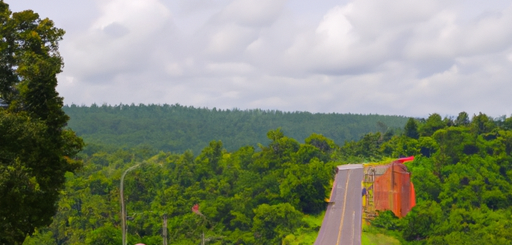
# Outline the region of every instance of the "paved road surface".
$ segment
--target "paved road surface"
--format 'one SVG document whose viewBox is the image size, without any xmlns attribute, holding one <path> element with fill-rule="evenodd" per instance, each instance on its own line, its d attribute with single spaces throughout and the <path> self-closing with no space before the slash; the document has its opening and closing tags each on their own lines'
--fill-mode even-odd
<svg viewBox="0 0 512 245">
<path fill-rule="evenodd" d="M 362 190 L 361 183 L 364 175 L 362 164 L 351 164 L 347 165 L 338 166 L 338 174 L 336 175 L 331 196 L 319 234 L 314 245 L 361 245 L 362 195 Z"/>
</svg>

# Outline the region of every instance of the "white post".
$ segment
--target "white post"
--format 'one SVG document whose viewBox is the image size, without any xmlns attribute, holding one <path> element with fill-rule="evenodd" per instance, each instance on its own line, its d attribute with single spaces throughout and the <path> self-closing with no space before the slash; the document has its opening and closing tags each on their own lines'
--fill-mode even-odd
<svg viewBox="0 0 512 245">
<path fill-rule="evenodd" d="M 122 175 L 120 185 L 120 196 L 121 208 L 122 228 L 122 245 L 127 245 L 126 235 L 127 231 L 126 220 L 126 212 L 124 200 L 124 180 L 126 173 L 140 166 L 142 164 L 138 164 L 131 167 L 124 171 L 124 173 Z"/>
</svg>

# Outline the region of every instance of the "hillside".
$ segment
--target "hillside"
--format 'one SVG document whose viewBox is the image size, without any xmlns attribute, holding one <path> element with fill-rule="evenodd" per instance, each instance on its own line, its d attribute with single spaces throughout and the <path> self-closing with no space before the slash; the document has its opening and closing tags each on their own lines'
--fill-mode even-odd
<svg viewBox="0 0 512 245">
<path fill-rule="evenodd" d="M 52 224 L 25 241 L 24 245 L 47 244 L 120 244 L 121 234 L 119 195 L 121 175 L 131 166 L 139 166 L 126 175 L 124 195 L 127 205 L 129 243 L 161 244 L 163 217 L 167 217 L 168 240 L 173 244 L 199 244 L 203 234 L 210 241 L 206 244 L 252 244 L 256 245 L 287 244 L 311 245 L 318 231 L 327 196 L 331 188 L 334 167 L 350 162 L 363 162 L 368 159 L 377 161 L 407 155 L 415 155 L 415 161 L 407 163 L 416 190 L 417 206 L 402 219 L 395 217 L 391 211 L 383 212 L 364 229 L 363 241 L 367 244 L 386 242 L 394 244 L 510 244 L 512 237 L 510 232 L 512 209 L 512 118 L 492 119 L 484 114 L 474 115 L 470 120 L 466 113 L 461 113 L 456 120 L 444 118 L 435 113 L 425 120 L 409 119 L 401 134 L 386 138 L 380 132 L 367 134 L 358 141 L 351 142 L 340 147 L 324 136 L 313 134 L 302 143 L 285 135 L 279 129 L 266 132 L 270 143 L 257 147 L 244 147 L 228 152 L 219 141 L 211 141 L 196 158 L 189 152 L 178 154 L 163 152 L 153 155 L 141 149 L 118 150 L 113 152 L 99 150 L 91 154 L 81 153 L 85 168 L 77 175 L 67 174 L 66 188 L 63 192 Z M 198 203 L 198 212 L 190 211 Z"/>
<path fill-rule="evenodd" d="M 129 148 L 143 145 L 160 150 L 174 152 L 183 152 L 190 149 L 196 154 L 212 140 L 220 140 L 228 151 L 232 151 L 247 145 L 256 146 L 257 143 L 270 143 L 265 134 L 270 130 L 280 128 L 287 135 L 301 142 L 313 133 L 321 134 L 333 140 L 339 145 L 343 145 L 347 141 L 357 140 L 368 132 L 384 132 L 390 129 L 403 128 L 408 118 L 401 116 L 367 115 L 355 114 L 314 114 L 307 112 L 291 112 L 252 110 L 222 110 L 190 107 L 179 105 L 122 105 L 110 106 L 106 105 L 98 106 L 94 104 L 90 107 L 73 105 L 64 107 L 65 112 L 71 117 L 68 125 L 89 144 L 104 145 Z"/>
</svg>

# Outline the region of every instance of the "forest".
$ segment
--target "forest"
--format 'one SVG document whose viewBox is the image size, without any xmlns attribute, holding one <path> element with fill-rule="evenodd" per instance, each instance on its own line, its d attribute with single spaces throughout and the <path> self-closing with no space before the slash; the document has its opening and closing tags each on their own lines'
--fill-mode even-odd
<svg viewBox="0 0 512 245">
<path fill-rule="evenodd" d="M 182 153 L 174 153 L 143 147 L 128 149 L 97 148 L 79 153 L 84 162 L 83 169 L 75 175 L 69 173 L 52 224 L 26 239 L 24 244 L 121 244 L 119 183 L 122 173 L 130 166 L 140 165 L 125 176 L 125 198 L 127 203 L 129 243 L 162 244 L 163 217 L 167 217 L 168 244 L 199 244 L 204 234 L 206 244 L 312 244 L 317 234 L 332 182 L 335 166 L 348 163 L 373 162 L 410 155 L 417 156 L 408 165 L 417 194 L 417 206 L 404 218 L 398 219 L 389 211 L 383 212 L 363 229 L 365 233 L 393 236 L 403 244 L 510 244 L 512 240 L 512 183 L 512 117 L 493 118 L 481 113 L 470 117 L 463 111 L 456 118 L 443 117 L 434 113 L 426 119 L 409 118 L 399 134 L 372 132 L 341 146 L 323 135 L 314 133 L 307 137 L 303 143 L 285 135 L 279 127 L 266 133 L 269 143 L 243 146 L 233 151 L 226 150 L 222 141 L 213 140 L 196 156 L 189 150 Z M 196 203 L 198 208 L 197 213 L 192 210 Z"/>
<path fill-rule="evenodd" d="M 389 129 L 403 128 L 408 118 L 401 116 L 367 115 L 351 114 L 295 112 L 285 112 L 273 110 L 254 110 L 196 108 L 191 106 L 173 105 L 143 105 L 106 105 L 78 106 L 73 104 L 62 108 L 71 118 L 67 125 L 83 138 L 89 146 L 96 145 L 119 148 L 147 147 L 167 152 L 182 153 L 191 149 L 196 155 L 213 140 L 223 141 L 223 147 L 229 151 L 234 151 L 243 146 L 250 145 L 256 147 L 258 143 L 266 144 L 270 143 L 265 135 L 269 131 L 280 127 L 287 136 L 302 142 L 313 133 L 321 134 L 333 140 L 341 146 L 346 141 L 358 139 L 366 133 L 379 131 L 384 133 Z"/>
</svg>

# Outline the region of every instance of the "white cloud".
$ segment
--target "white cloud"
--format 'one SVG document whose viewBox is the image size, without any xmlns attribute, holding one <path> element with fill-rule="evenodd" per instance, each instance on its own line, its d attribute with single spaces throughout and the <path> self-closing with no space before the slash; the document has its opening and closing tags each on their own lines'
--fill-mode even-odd
<svg viewBox="0 0 512 245">
<path fill-rule="evenodd" d="M 139 32 L 136 34 L 150 34 L 155 31 L 160 29 L 162 24 L 166 22 L 170 17 L 170 13 L 164 5 L 157 0 L 132 0 L 128 1 L 122 0 L 97 0 L 103 16 L 96 20 L 91 29 L 103 29 L 113 23 L 119 22 L 127 26 L 130 30 Z M 136 38 L 136 35 L 131 36 Z"/>
<path fill-rule="evenodd" d="M 229 3 L 220 13 L 219 19 L 224 22 L 237 23 L 242 25 L 259 27 L 264 26 L 268 26 L 278 19 L 285 4 L 287 0 L 234 0 Z"/>
<path fill-rule="evenodd" d="M 65 23 L 69 34 L 61 44 L 61 51 L 66 63 L 58 88 L 67 103 L 177 103 L 188 105 L 224 108 L 251 108 L 276 109 L 293 111 L 373 113 L 424 116 L 437 112 L 443 115 L 454 115 L 463 110 L 471 114 L 481 111 L 495 116 L 512 113 L 508 105 L 512 103 L 508 90 L 512 74 L 512 5 L 509 1 L 455 0 L 410 1 L 352 0 L 311 2 L 306 0 L 222 0 L 218 1 L 196 0 L 165 1 L 161 0 L 101 0 L 81 2 L 81 6 L 89 14 L 79 14 L 80 18 L 70 18 L 69 14 L 60 16 L 58 0 L 44 5 L 35 0 L 14 2 L 19 10 L 26 1 L 58 23 Z"/>
<path fill-rule="evenodd" d="M 249 64 L 245 63 L 212 63 L 207 65 L 207 70 L 208 70 L 214 73 L 221 73 L 229 75 L 232 74 L 249 73 L 253 71 L 254 71 L 254 67 Z"/>
<path fill-rule="evenodd" d="M 414 28 L 415 34 L 412 41 L 409 46 L 409 51 L 412 58 L 456 57 L 460 56 L 477 55 L 492 52 L 499 52 L 511 47 L 512 29 L 508 27 L 512 25 L 512 5 L 506 9 L 491 15 L 484 15 L 466 22 L 460 22 L 460 13 L 449 11 L 443 11 L 436 15 L 428 21 Z"/>
<path fill-rule="evenodd" d="M 162 48 L 161 39 L 168 39 L 168 35 L 172 30 L 172 21 L 170 12 L 156 0 L 133 0 L 129 1 L 117 0 L 97 1 L 102 15 L 93 23 L 89 29 L 65 42 L 62 48 L 66 59 L 67 71 L 71 72 L 80 78 L 103 77 L 108 80 L 120 72 L 132 72 L 138 70 L 143 70 L 152 63 L 153 55 L 158 52 L 157 48 Z"/>
<path fill-rule="evenodd" d="M 179 76 L 183 75 L 183 69 L 178 62 L 174 62 L 169 64 L 166 67 L 166 71 L 169 75 L 174 76 Z"/>
<path fill-rule="evenodd" d="M 252 30 L 251 29 L 233 24 L 229 24 L 221 27 L 215 32 L 211 34 L 209 43 L 207 51 L 212 54 L 220 55 L 225 56 L 231 56 L 239 54 L 242 51 L 251 43 L 257 38 L 257 33 Z"/>
</svg>

